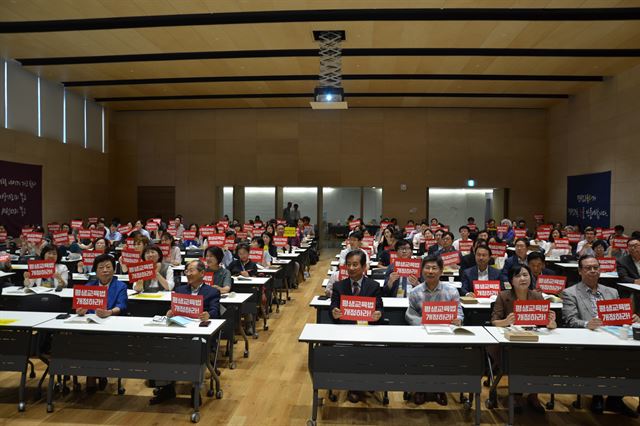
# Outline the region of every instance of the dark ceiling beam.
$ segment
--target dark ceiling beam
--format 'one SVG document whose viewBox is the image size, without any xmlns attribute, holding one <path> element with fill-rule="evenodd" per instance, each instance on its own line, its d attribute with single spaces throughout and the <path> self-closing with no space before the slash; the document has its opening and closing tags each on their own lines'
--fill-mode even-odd
<svg viewBox="0 0 640 426">
<path fill-rule="evenodd" d="M 554 82 L 604 82 L 604 76 L 572 75 L 520 75 L 478 74 L 344 74 L 342 80 L 358 80 L 362 81 L 375 80 L 444 80 L 467 81 L 531 81 Z M 87 81 L 71 81 L 63 82 L 64 87 L 120 86 L 129 85 L 172 84 L 195 83 L 240 82 L 287 81 L 318 81 L 318 75 L 257 75 L 253 76 L 214 76 L 132 79 L 93 80 Z"/>
<path fill-rule="evenodd" d="M 139 16 L 31 21 L 5 21 L 0 23 L 0 34 L 75 31 L 191 26 L 318 22 L 407 21 L 621 21 L 640 20 L 640 8 L 494 8 L 396 9 L 355 9 L 261 11 Z"/>
<path fill-rule="evenodd" d="M 341 50 L 343 57 L 376 57 L 385 56 L 390 57 L 413 56 L 419 57 L 436 56 L 532 57 L 617 57 L 621 58 L 630 57 L 640 57 L 640 49 L 547 49 L 525 48 L 349 48 Z M 275 50 L 208 51 L 200 52 L 183 52 L 140 54 L 63 57 L 23 58 L 16 59 L 24 66 L 70 65 L 77 64 L 115 63 L 136 62 L 224 59 L 259 58 L 287 58 L 318 57 L 318 49 L 279 49 Z"/>
<path fill-rule="evenodd" d="M 569 98 L 570 94 L 550 94 L 528 93 L 422 93 L 418 92 L 398 93 L 393 93 L 384 92 L 380 93 L 346 93 L 344 98 L 374 98 L 409 97 L 442 98 L 508 98 L 531 99 L 565 99 Z M 284 98 L 313 98 L 313 93 L 277 93 L 275 94 L 254 93 L 250 94 L 211 94 L 189 95 L 143 96 L 121 97 L 111 97 L 95 98 L 96 102 L 150 101 L 173 100 L 195 100 L 218 99 L 257 99 L 261 98 L 265 99 Z"/>
</svg>

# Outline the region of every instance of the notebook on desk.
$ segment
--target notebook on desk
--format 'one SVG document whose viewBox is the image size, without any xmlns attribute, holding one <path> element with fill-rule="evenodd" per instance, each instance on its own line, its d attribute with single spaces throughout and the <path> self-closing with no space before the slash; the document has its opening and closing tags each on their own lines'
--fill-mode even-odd
<svg viewBox="0 0 640 426">
<path fill-rule="evenodd" d="M 82 324 L 91 323 L 102 324 L 109 318 L 101 318 L 95 314 L 88 314 L 83 316 L 76 315 L 64 321 L 66 323 L 75 323 Z"/>
<path fill-rule="evenodd" d="M 428 334 L 435 335 L 475 335 L 472 331 L 460 326 L 448 325 L 424 325 L 423 327 Z"/>
</svg>

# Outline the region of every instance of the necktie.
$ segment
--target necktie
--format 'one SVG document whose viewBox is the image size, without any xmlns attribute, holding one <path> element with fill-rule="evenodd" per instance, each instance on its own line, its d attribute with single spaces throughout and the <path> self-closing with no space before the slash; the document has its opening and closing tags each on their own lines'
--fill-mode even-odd
<svg viewBox="0 0 640 426">
<path fill-rule="evenodd" d="M 358 283 L 354 281 L 352 284 L 353 295 L 358 296 L 360 291 L 360 287 Z"/>
</svg>

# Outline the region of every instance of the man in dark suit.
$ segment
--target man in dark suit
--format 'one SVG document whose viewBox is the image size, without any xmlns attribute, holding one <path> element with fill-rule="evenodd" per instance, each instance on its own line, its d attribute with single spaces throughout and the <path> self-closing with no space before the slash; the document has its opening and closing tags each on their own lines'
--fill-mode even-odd
<svg viewBox="0 0 640 426">
<path fill-rule="evenodd" d="M 346 256 L 346 262 L 348 277 L 334 285 L 331 300 L 330 311 L 334 322 L 342 324 L 352 324 L 355 322 L 341 320 L 342 313 L 340 307 L 340 300 L 342 296 L 351 296 L 376 297 L 376 309 L 372 315 L 373 319 L 372 323 L 381 323 L 383 314 L 382 293 L 379 283 L 365 276 L 366 255 L 362 250 L 355 250 L 350 252 Z M 359 402 L 362 394 L 361 392 L 349 390 L 347 394 L 348 400 L 353 403 Z"/>
<path fill-rule="evenodd" d="M 188 284 L 180 286 L 175 289 L 176 294 L 197 295 L 203 296 L 203 311 L 199 317 L 199 321 L 206 321 L 210 319 L 217 319 L 220 315 L 220 291 L 215 287 L 204 284 L 204 276 L 206 265 L 200 260 L 195 260 L 188 263 L 185 269 Z M 154 405 L 176 397 L 174 382 L 154 383 L 157 388 L 154 392 L 155 396 L 150 401 L 150 405 Z M 173 312 L 170 309 L 165 316 L 169 317 L 173 316 Z"/>
<path fill-rule="evenodd" d="M 617 270 L 619 277 L 619 282 L 640 284 L 640 238 L 632 236 L 628 241 L 627 249 L 629 253 L 617 260 Z"/>
<path fill-rule="evenodd" d="M 463 295 L 473 295 L 474 290 L 473 286 L 473 282 L 477 280 L 500 280 L 500 271 L 488 265 L 491 258 L 491 249 L 486 245 L 478 244 L 475 249 L 475 257 L 476 265 L 462 271 L 461 278 L 462 282 L 461 293 Z M 501 281 L 501 288 L 503 285 Z"/>
<path fill-rule="evenodd" d="M 534 251 L 528 254 L 527 257 L 527 264 L 531 270 L 531 280 L 530 289 L 535 289 L 537 285 L 537 280 L 540 275 L 555 275 L 555 272 L 553 270 L 546 268 L 545 259 L 545 255 L 541 252 Z"/>
<path fill-rule="evenodd" d="M 515 254 L 505 260 L 502 270 L 500 278 L 501 282 L 508 282 L 508 273 L 511 268 L 517 264 L 527 264 L 527 252 L 529 248 L 530 244 L 528 238 L 517 238 L 514 244 L 515 250 Z"/>
</svg>

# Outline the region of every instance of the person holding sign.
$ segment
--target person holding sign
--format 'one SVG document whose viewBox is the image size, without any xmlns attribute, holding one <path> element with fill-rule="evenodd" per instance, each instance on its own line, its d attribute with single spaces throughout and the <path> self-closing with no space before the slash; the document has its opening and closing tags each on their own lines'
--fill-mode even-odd
<svg viewBox="0 0 640 426">
<path fill-rule="evenodd" d="M 540 245 L 544 250 L 546 256 L 551 257 L 558 257 L 571 254 L 571 249 L 569 245 L 563 246 L 556 242 L 557 238 L 562 240 L 561 232 L 557 229 L 552 229 L 548 242 L 540 241 Z"/>
<path fill-rule="evenodd" d="M 222 249 L 218 247 L 213 246 L 206 249 L 204 255 L 206 263 L 206 267 L 205 272 L 213 272 L 213 284 L 219 290 L 222 295 L 230 292 L 233 281 L 230 271 L 222 266 L 223 259 L 224 255 Z"/>
<path fill-rule="evenodd" d="M 515 249 L 515 254 L 505 260 L 502 270 L 500 278 L 501 282 L 506 282 L 508 278 L 509 271 L 516 265 L 527 265 L 527 253 L 530 246 L 529 240 L 526 238 L 517 238 L 514 245 Z"/>
<path fill-rule="evenodd" d="M 146 237 L 140 234 L 135 235 L 133 249 L 142 255 L 143 251 L 149 246 L 150 240 Z M 123 260 L 122 254 L 119 260 L 120 268 L 123 274 L 128 273 L 128 267 Z"/>
<path fill-rule="evenodd" d="M 66 265 L 59 263 L 59 254 L 55 246 L 51 245 L 47 245 L 42 250 L 40 256 L 40 260 L 51 261 L 55 262 L 55 270 L 52 276 L 45 278 L 31 278 L 30 272 L 24 272 L 24 286 L 27 287 L 63 288 L 67 286 L 69 276 L 69 272 Z"/>
<path fill-rule="evenodd" d="M 114 315 L 119 315 L 127 309 L 127 285 L 120 281 L 114 276 L 115 272 L 115 259 L 111 256 L 107 254 L 103 254 L 95 258 L 93 265 L 93 269 L 96 273 L 96 278 L 87 282 L 88 286 L 108 286 L 107 299 L 107 309 L 96 309 L 95 314 L 100 317 L 105 318 Z M 91 312 L 84 309 L 78 309 L 75 313 L 81 316 Z"/>
<path fill-rule="evenodd" d="M 346 263 L 348 278 L 334 284 L 332 291 L 330 309 L 333 320 L 337 323 L 348 324 L 353 324 L 355 321 L 347 321 L 341 320 L 342 313 L 340 307 L 340 299 L 342 295 L 349 296 L 376 297 L 376 305 L 370 323 L 380 323 L 383 315 L 382 292 L 380 286 L 376 281 L 365 276 L 366 264 L 366 256 L 364 252 L 358 249 L 348 253 L 346 257 Z"/>
<path fill-rule="evenodd" d="M 527 255 L 527 265 L 529 266 L 531 273 L 531 289 L 535 289 L 537 285 L 538 277 L 541 275 L 554 275 L 555 272 L 553 270 L 546 268 L 545 259 L 545 255 L 540 252 L 532 252 Z"/>
<path fill-rule="evenodd" d="M 261 234 L 261 236 L 264 242 L 264 246 L 263 246 L 265 253 L 266 251 L 270 255 L 271 259 L 277 257 L 277 247 L 274 245 L 273 240 L 273 234 L 269 232 L 265 232 Z"/>
<path fill-rule="evenodd" d="M 628 240 L 627 247 L 628 253 L 617 260 L 617 270 L 619 277 L 619 281 L 622 282 L 640 284 L 640 237 L 633 237 Z"/>
<path fill-rule="evenodd" d="M 397 269 L 398 262 L 402 263 L 407 260 L 411 260 L 412 256 L 412 246 L 408 240 L 398 240 L 395 245 L 395 249 L 397 253 L 397 257 L 395 261 L 388 266 L 385 275 L 385 280 L 382 292 L 384 297 L 407 297 L 415 288 L 419 284 L 420 268 L 414 273 L 408 275 Z M 415 262 L 420 263 L 419 259 L 415 259 Z"/>
<path fill-rule="evenodd" d="M 453 325 L 460 326 L 464 318 L 463 310 L 460 301 L 460 297 L 457 289 L 448 283 L 439 281 L 443 273 L 444 265 L 442 259 L 437 256 L 427 256 L 422 261 L 421 266 L 422 276 L 425 282 L 419 283 L 409 295 L 409 305 L 405 313 L 405 319 L 409 325 L 422 325 L 422 311 L 424 302 L 449 302 L 453 301 L 457 303 L 457 318 L 452 321 Z M 427 399 L 427 394 L 423 392 L 416 392 L 413 396 L 414 402 L 418 405 L 423 404 Z M 444 406 L 448 404 L 447 393 L 437 393 L 434 398 L 439 404 Z"/>
<path fill-rule="evenodd" d="M 580 282 L 564 290 L 561 295 L 563 302 L 562 314 L 565 325 L 574 328 L 586 328 L 594 330 L 603 325 L 603 320 L 599 318 L 597 306 L 599 301 L 619 299 L 618 290 L 599 284 L 600 268 L 598 260 L 592 255 L 582 255 L 578 261 L 578 272 L 581 278 Z M 622 396 L 608 396 L 605 409 L 633 417 L 639 416 L 625 404 Z M 604 399 L 599 395 L 594 395 L 592 400 L 591 409 L 595 414 L 602 414 L 605 408 Z M 632 318 L 633 323 L 640 323 L 640 318 L 635 313 Z"/>
<path fill-rule="evenodd" d="M 542 294 L 536 291 L 530 290 L 531 280 L 531 269 L 526 265 L 516 265 L 508 272 L 508 279 L 512 286 L 511 290 L 505 290 L 499 293 L 494 306 L 491 318 L 492 325 L 499 327 L 507 327 L 515 324 L 516 318 L 514 311 L 514 303 L 516 300 L 521 301 L 533 300 L 538 301 L 544 300 Z M 545 409 L 540 402 L 537 394 L 528 394 L 527 402 L 533 410 L 539 413 L 544 413 Z M 553 329 L 557 327 L 555 320 L 555 312 L 549 311 L 549 322 L 545 325 L 549 329 Z M 522 410 L 522 403 L 516 402 L 517 409 Z"/>
<path fill-rule="evenodd" d="M 173 290 L 175 284 L 174 279 L 174 272 L 172 267 L 163 261 L 163 255 L 161 249 L 156 246 L 150 246 L 145 248 L 141 256 L 142 261 L 150 261 L 154 262 L 156 271 L 155 278 L 147 280 L 138 280 L 133 285 L 133 290 L 137 292 L 152 293 L 163 291 L 169 291 Z"/>
<path fill-rule="evenodd" d="M 250 247 L 246 244 L 239 244 L 236 250 L 237 259 L 230 264 L 228 268 L 232 276 L 236 276 L 239 275 L 244 277 L 255 276 L 257 275 L 257 266 L 254 262 L 250 260 L 249 256 L 250 252 Z"/>
<path fill-rule="evenodd" d="M 250 248 L 252 249 L 256 248 L 262 250 L 262 255 L 261 260 L 256 263 L 264 267 L 269 267 L 274 259 L 271 256 L 263 238 L 258 236 L 256 236 L 251 239 Z"/>
<path fill-rule="evenodd" d="M 168 244 L 170 248 L 169 255 L 164 260 L 164 262 L 173 266 L 177 266 L 181 265 L 182 261 L 181 253 L 180 249 L 177 245 L 173 236 L 167 232 L 164 232 L 161 237 L 161 244 Z"/>
<path fill-rule="evenodd" d="M 203 297 L 203 310 L 198 319 L 201 321 L 206 321 L 210 319 L 218 319 L 220 316 L 220 291 L 215 287 L 204 284 L 205 264 L 199 260 L 193 260 L 186 265 L 185 272 L 187 279 L 187 284 L 177 287 L 175 291 L 176 294 L 190 295 L 194 296 L 198 295 Z M 175 382 L 166 383 L 160 386 L 160 383 L 153 381 L 153 385 L 157 386 L 154 392 L 155 396 L 150 401 L 150 405 L 156 405 L 176 397 Z M 173 311 L 169 310 L 166 314 L 167 318 L 175 315 Z"/>
<path fill-rule="evenodd" d="M 453 245 L 456 251 L 470 252 L 469 251 L 471 250 L 467 249 L 465 251 L 464 247 L 465 243 L 470 244 L 472 244 L 472 240 L 469 238 L 470 232 L 470 230 L 468 226 L 464 225 L 459 227 L 459 230 L 460 238 L 455 240 L 453 243 Z M 463 242 L 463 249 L 460 248 L 460 242 Z"/>
<path fill-rule="evenodd" d="M 202 236 L 200 236 L 198 224 L 192 223 L 189 227 L 188 231 L 189 237 L 183 232 L 182 236 L 183 238 L 183 244 L 185 249 L 198 249 L 203 248 Z M 194 237 L 192 239 L 191 233 Z"/>
<path fill-rule="evenodd" d="M 347 246 L 340 252 L 339 263 L 340 265 L 344 265 L 346 262 L 346 255 L 350 252 L 354 250 L 363 249 L 362 245 L 363 235 L 360 231 L 353 231 L 347 239 Z M 368 255 L 364 249 L 367 260 L 367 264 L 371 263 Z"/>
<path fill-rule="evenodd" d="M 592 247 L 593 242 L 596 240 L 596 230 L 592 227 L 586 227 L 584 230 L 585 239 L 581 241 L 577 244 L 576 252 L 577 256 L 594 255 Z"/>
<path fill-rule="evenodd" d="M 104 238 L 98 238 L 93 244 L 93 252 L 100 254 L 107 253 L 108 245 L 108 241 Z M 87 274 L 92 272 L 93 261 L 90 265 L 85 265 L 82 260 L 77 263 L 77 272 Z"/>
<path fill-rule="evenodd" d="M 490 262 L 492 254 L 491 250 L 487 244 L 480 244 L 476 246 L 474 256 L 476 265 L 462 271 L 461 278 L 462 284 L 461 291 L 464 296 L 474 296 L 474 281 L 492 281 L 499 280 L 501 275 L 500 271 L 490 266 Z"/>
</svg>

